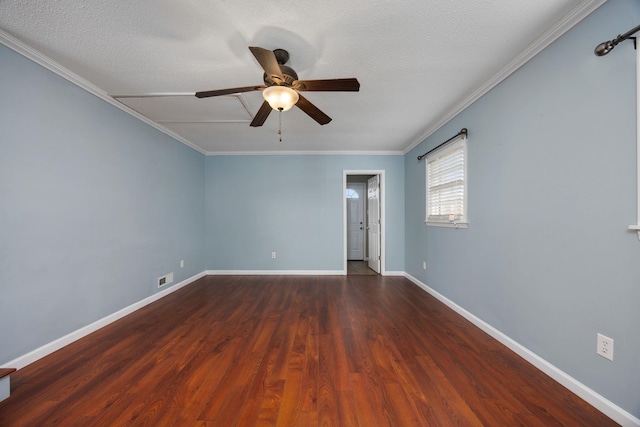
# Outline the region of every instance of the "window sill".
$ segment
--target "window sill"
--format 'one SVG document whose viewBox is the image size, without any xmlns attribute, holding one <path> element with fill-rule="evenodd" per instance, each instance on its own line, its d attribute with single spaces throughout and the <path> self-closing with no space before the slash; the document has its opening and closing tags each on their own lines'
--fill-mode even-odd
<svg viewBox="0 0 640 427">
<path fill-rule="evenodd" d="M 465 221 L 453 223 L 454 222 L 449 222 L 429 221 L 425 221 L 425 224 L 428 226 L 442 227 L 451 228 L 465 229 L 468 228 L 468 222 Z"/>
</svg>

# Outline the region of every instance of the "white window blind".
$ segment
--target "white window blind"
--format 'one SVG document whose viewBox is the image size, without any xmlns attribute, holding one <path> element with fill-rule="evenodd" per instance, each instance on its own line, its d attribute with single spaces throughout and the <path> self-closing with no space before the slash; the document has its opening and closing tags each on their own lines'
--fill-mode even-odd
<svg viewBox="0 0 640 427">
<path fill-rule="evenodd" d="M 427 177 L 427 216 L 426 220 L 427 224 L 457 226 L 466 224 L 466 137 L 455 140 L 436 151 L 427 155 L 426 161 Z"/>
</svg>

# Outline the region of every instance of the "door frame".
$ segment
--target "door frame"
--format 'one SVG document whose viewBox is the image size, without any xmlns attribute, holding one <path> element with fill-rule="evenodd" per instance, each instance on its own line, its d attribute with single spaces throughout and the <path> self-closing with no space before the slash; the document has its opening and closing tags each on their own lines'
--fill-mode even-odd
<svg viewBox="0 0 640 427">
<path fill-rule="evenodd" d="M 386 259 L 385 261 L 386 246 L 385 242 L 386 238 L 386 229 L 385 200 L 386 196 L 385 177 L 385 170 L 343 170 L 342 198 L 343 204 L 343 275 L 347 275 L 347 206 L 346 201 L 347 177 L 351 175 L 378 175 L 380 179 L 380 266 L 380 274 L 385 276 L 386 268 Z"/>
</svg>

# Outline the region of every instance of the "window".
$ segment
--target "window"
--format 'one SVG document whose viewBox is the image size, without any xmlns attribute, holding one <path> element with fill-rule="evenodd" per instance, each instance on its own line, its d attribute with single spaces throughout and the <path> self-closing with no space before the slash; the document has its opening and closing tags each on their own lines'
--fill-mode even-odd
<svg viewBox="0 0 640 427">
<path fill-rule="evenodd" d="M 467 228 L 466 200 L 467 198 L 466 189 L 466 135 L 459 138 L 430 153 L 426 157 L 426 225 L 462 228 Z"/>
<path fill-rule="evenodd" d="M 351 199 L 349 198 L 353 198 L 358 199 L 359 197 L 358 193 L 355 190 L 351 189 L 346 189 L 346 198 Z"/>
</svg>

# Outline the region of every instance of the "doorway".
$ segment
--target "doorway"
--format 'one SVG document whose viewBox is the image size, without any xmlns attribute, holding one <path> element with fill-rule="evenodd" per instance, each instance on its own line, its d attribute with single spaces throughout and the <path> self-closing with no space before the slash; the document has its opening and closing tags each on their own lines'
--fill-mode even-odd
<svg viewBox="0 0 640 427">
<path fill-rule="evenodd" d="M 343 188 L 343 196 L 344 218 L 343 226 L 344 232 L 344 274 L 370 275 L 384 274 L 385 267 L 384 260 L 384 171 L 378 170 L 356 170 L 352 171 L 344 171 Z"/>
<path fill-rule="evenodd" d="M 346 192 L 345 194 L 347 206 L 347 261 L 364 261 L 367 255 L 366 246 L 366 227 L 365 222 L 367 218 L 366 203 L 366 183 L 350 180 L 348 178 Z"/>
</svg>

